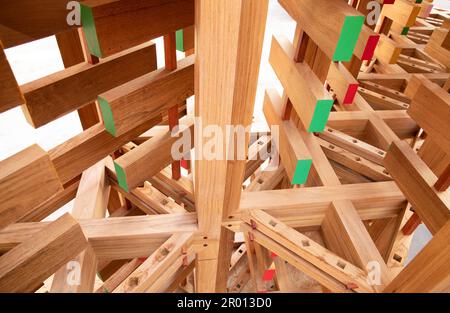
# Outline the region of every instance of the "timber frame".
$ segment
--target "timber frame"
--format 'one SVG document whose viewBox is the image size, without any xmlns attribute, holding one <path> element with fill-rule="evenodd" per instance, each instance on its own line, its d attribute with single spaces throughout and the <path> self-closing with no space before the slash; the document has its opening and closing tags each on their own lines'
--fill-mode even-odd
<svg viewBox="0 0 450 313">
<path fill-rule="evenodd" d="M 261 60 L 269 0 L 145 0 L 80 0 L 82 27 L 66 25 L 66 0 L 48 0 L 47 6 L 37 6 L 33 1 L 19 0 L 0 5 L 0 114 L 20 105 L 29 124 L 37 128 L 77 110 L 84 132 L 47 151 L 35 144 L 0 162 L 0 292 L 341 292 L 450 292 L 450 44 L 450 12 L 433 7 L 433 0 L 377 0 L 382 9 L 375 26 L 368 23 L 367 0 L 277 0 L 296 23 L 294 39 L 278 33 L 271 38 L 269 60 Z M 3 50 L 54 34 L 66 69 L 19 87 Z M 277 127 L 279 133 L 257 132 L 245 136 L 245 160 L 211 160 L 195 158 L 209 141 L 199 135 L 195 118 L 202 118 L 202 126 L 252 126 L 254 109 L 261 107 L 268 127 Z M 265 89 L 263 103 L 255 104 L 260 62 L 269 62 L 282 86 L 283 94 L 272 88 Z M 410 262 L 406 263 L 414 232 L 421 223 L 434 236 Z M 191 144 L 177 160 L 171 149 L 180 136 L 189 137 Z M 158 70 L 155 39 L 163 35 L 165 67 Z M 72 211 L 51 222 L 43 220 L 74 199 Z M 18 9 L 38 18 L 13 19 Z M 80 274 L 71 281 L 74 265 Z"/>
</svg>

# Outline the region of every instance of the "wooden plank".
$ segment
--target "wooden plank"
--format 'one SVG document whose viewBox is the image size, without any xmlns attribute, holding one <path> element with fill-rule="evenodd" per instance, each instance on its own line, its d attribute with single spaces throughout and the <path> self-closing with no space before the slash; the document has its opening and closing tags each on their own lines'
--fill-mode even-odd
<svg viewBox="0 0 450 313">
<path fill-rule="evenodd" d="M 34 0 L 19 0 L 14 2 L 8 1 L 2 1 L 2 9 L 0 13 L 0 39 L 4 44 L 6 48 L 8 48 L 26 43 L 38 39 L 50 36 L 63 31 L 69 30 L 78 26 L 68 25 L 68 15 L 70 12 L 67 7 L 68 0 L 43 0 L 38 7 Z M 20 11 L 21 18 L 16 18 Z"/>
<path fill-rule="evenodd" d="M 448 191 L 438 192 L 433 187 L 437 180 L 436 176 L 405 142 L 397 141 L 392 143 L 384 161 L 386 167 L 396 181 L 399 187 L 411 203 L 414 209 L 433 235 L 438 232 L 440 228 L 444 226 L 450 216 L 449 210 L 450 204 L 450 194 Z"/>
<path fill-rule="evenodd" d="M 441 28 L 437 28 L 439 29 L 435 29 L 424 49 L 424 51 L 437 60 L 441 63 L 445 65 L 448 70 L 450 67 L 450 50 L 446 49 L 442 46 L 448 36 L 449 36 L 450 30 Z"/>
<path fill-rule="evenodd" d="M 390 5 L 384 5 L 381 12 L 381 17 L 386 17 L 399 24 L 403 27 L 409 27 L 413 26 L 419 13 L 420 13 L 421 7 L 410 2 L 406 0 L 396 0 L 394 4 Z"/>
<path fill-rule="evenodd" d="M 0 258 L 0 290 L 3 292 L 32 292 L 36 286 L 41 283 L 62 265 L 86 248 L 87 242 L 80 225 L 68 214 L 65 215 L 43 228 L 26 241 L 13 249 Z"/>
<path fill-rule="evenodd" d="M 408 112 L 411 116 L 440 147 L 445 151 L 447 155 L 450 155 L 450 139 L 448 135 L 450 132 L 450 95 L 444 90 L 437 85 L 426 79 L 421 79 L 421 84 L 414 96 Z"/>
<path fill-rule="evenodd" d="M 321 284 L 336 293 L 350 293 L 352 291 L 339 281 L 332 276 L 316 267 L 300 257 L 290 250 L 282 246 L 271 238 L 256 230 L 252 230 L 252 228 L 243 222 L 241 226 L 242 231 L 251 232 L 254 238 L 254 241 L 264 246 L 272 251 L 292 265 L 309 276 L 313 278 Z"/>
<path fill-rule="evenodd" d="M 358 292 L 373 292 L 373 288 L 366 282 L 366 274 L 364 271 L 336 255 L 311 239 L 289 227 L 280 221 L 270 215 L 259 210 L 253 210 L 242 216 L 243 220 L 248 224 L 252 225 L 259 231 L 276 241 L 284 247 L 290 250 L 308 262 L 327 273 L 346 285 L 352 283 L 357 286 L 352 289 Z"/>
<path fill-rule="evenodd" d="M 82 173 L 82 175 L 72 211 L 72 216 L 77 219 L 93 219 L 105 217 L 110 188 L 107 182 L 105 174 L 105 164 L 106 160 L 104 159 Z M 73 292 L 77 293 L 82 292 L 92 292 L 94 287 L 98 261 L 93 249 L 89 247 L 62 267 L 56 272 L 52 282 L 51 292 Z M 73 265 L 80 266 L 76 270 L 76 275 L 72 281 L 68 279 L 74 270 Z"/>
<path fill-rule="evenodd" d="M 5 54 L 3 49 L 3 45 L 0 40 L 0 79 L 1 77 L 0 86 L 0 113 L 4 112 L 8 110 L 24 103 L 24 99 Z"/>
<path fill-rule="evenodd" d="M 276 90 L 270 89 L 272 90 L 266 90 L 263 109 L 267 121 L 270 127 L 278 126 L 279 130 L 279 136 L 278 143 L 275 138 L 274 144 L 279 151 L 283 165 L 290 180 L 291 184 L 303 184 L 306 182 L 312 162 L 311 156 L 298 130 L 295 126 L 292 121 L 282 121 L 281 114 L 283 114 L 276 109 L 281 107 L 281 103 L 276 105 L 271 104 L 277 101 L 281 102 L 281 98 L 277 94 Z"/>
<path fill-rule="evenodd" d="M 450 246 L 447 239 L 450 237 L 450 221 L 447 221 L 440 231 L 436 233 L 433 238 L 390 284 L 386 288 L 383 292 L 416 293 L 441 292 L 449 293 L 450 279 L 450 269 L 448 265 L 450 261 Z"/>
<path fill-rule="evenodd" d="M 132 140 L 154 126 L 160 123 L 161 118 L 160 116 L 136 126 L 128 132 L 119 137 L 115 137 L 107 132 L 102 124 L 98 124 L 85 131 L 52 149 L 48 152 L 55 167 L 62 182 L 65 183 L 78 175 L 83 171 L 119 148 L 126 143 Z"/>
<path fill-rule="evenodd" d="M 103 58 L 128 48 L 156 38 L 171 32 L 190 26 L 194 24 L 194 0 L 173 0 L 169 1 L 155 0 L 148 1 L 132 0 L 86 0 L 81 3 L 81 12 L 83 28 L 85 32 L 89 49 L 92 54 L 100 58 Z"/>
<path fill-rule="evenodd" d="M 397 213 L 404 207 L 405 201 L 405 197 L 394 182 L 378 182 L 369 184 L 357 184 L 337 186 L 312 187 L 288 190 L 276 190 L 252 192 L 243 192 L 240 204 L 240 210 L 244 211 L 256 209 L 261 209 L 278 218 L 285 218 L 290 217 L 294 219 L 304 214 L 305 220 L 303 221 L 309 225 L 315 225 L 322 220 L 326 211 L 330 206 L 331 202 L 339 200 L 351 200 L 362 219 L 366 213 L 373 214 L 376 208 L 385 208 L 390 207 Z M 376 218 L 374 214 L 372 218 Z"/>
<path fill-rule="evenodd" d="M 251 123 L 254 106 L 268 6 L 268 0 L 230 1 L 198 0 L 196 4 L 196 68 L 195 72 L 196 88 L 195 93 L 196 97 L 195 116 L 202 118 L 203 127 L 217 125 L 224 131 L 227 125 L 248 127 Z M 211 240 L 204 252 L 198 254 L 196 271 L 198 292 L 225 291 L 227 280 L 221 271 L 228 270 L 230 253 L 228 245 L 220 245 L 222 233 L 222 218 L 238 209 L 246 161 L 242 160 L 200 160 L 196 159 L 194 173 L 196 207 L 198 214 L 199 228 L 201 235 Z M 196 144 L 196 152 L 201 151 L 208 139 L 202 137 Z M 245 150 L 248 146 L 248 138 L 245 138 Z"/>
<path fill-rule="evenodd" d="M 319 132 L 323 131 L 331 109 L 333 101 L 330 95 L 308 65 L 304 63 L 295 63 L 294 59 L 294 48 L 287 38 L 281 36 L 277 37 L 273 37 L 269 61 L 296 111 L 301 119 L 306 130 L 310 132 Z"/>
<path fill-rule="evenodd" d="M 392 279 L 391 274 L 382 257 L 358 215 L 355 209 L 349 210 L 353 205 L 349 200 L 340 200 L 338 201 L 333 201 L 323 220 L 321 227 L 326 244 L 335 252 L 342 257 L 365 270 L 371 267 L 371 262 L 376 262 L 377 266 L 380 270 L 379 275 L 379 281 L 371 281 L 370 284 L 376 290 L 382 290 Z"/>
<path fill-rule="evenodd" d="M 0 199 L 2 199 L 0 206 L 0 213 L 2 218 L 0 220 L 0 229 L 18 220 L 30 212 L 33 208 L 46 200 L 58 192 L 63 190 L 62 186 L 55 169 L 47 153 L 37 145 L 32 145 L 24 150 L 0 162 Z"/>
<path fill-rule="evenodd" d="M 193 145 L 194 127 L 193 119 L 189 118 L 184 118 L 179 122 L 182 126 L 174 135 L 169 131 L 161 135 L 154 137 L 126 154 L 115 160 L 114 164 L 118 179 L 119 185 L 127 192 L 135 188 L 146 180 L 152 177 L 173 162 L 175 156 L 172 153 L 173 145 L 182 138 L 183 142 L 187 141 L 189 145 Z M 184 150 L 179 150 L 183 156 L 191 149 L 191 146 L 187 147 L 182 146 L 182 149 L 188 149 L 188 151 Z"/>
<path fill-rule="evenodd" d="M 316 1 L 310 0 L 305 1 L 301 0 L 278 0 L 282 6 L 297 23 L 299 23 L 304 30 L 308 35 L 333 62 L 341 61 L 345 62 L 350 61 L 352 56 L 365 20 L 363 15 L 343 1 L 334 1 L 320 0 Z"/>
<path fill-rule="evenodd" d="M 100 219 L 80 220 L 79 222 L 84 233 L 99 260 L 100 259 L 106 260 L 129 259 L 146 256 L 150 254 L 156 249 L 173 234 L 187 232 L 196 232 L 198 229 L 196 214 L 190 213 L 185 214 L 170 214 L 147 216 L 141 216 L 119 217 L 104 219 Z M 48 222 L 41 222 L 39 223 L 26 223 L 14 224 L 0 230 L 0 251 L 5 252 L 10 250 L 19 244 L 30 239 L 49 224 Z"/>
<path fill-rule="evenodd" d="M 36 128 L 46 124 L 61 116 L 77 109 L 95 100 L 99 94 L 152 71 L 157 68 L 156 59 L 156 45 L 150 42 L 123 52 L 109 58 L 103 59 L 100 63 L 93 65 L 86 63 L 79 64 L 21 86 L 26 102 L 22 107 L 25 115 L 29 123 Z"/>
<path fill-rule="evenodd" d="M 341 62 L 332 62 L 327 75 L 327 81 L 333 93 L 335 93 L 339 103 L 344 105 L 348 104 L 352 104 L 358 88 L 359 84 L 358 82 L 351 74 Z"/>
<path fill-rule="evenodd" d="M 161 69 L 142 76 L 99 95 L 98 99 L 102 113 L 106 129 L 114 136 L 119 136 L 130 130 L 134 125 L 139 124 L 146 120 L 148 120 L 182 102 L 194 94 L 194 64 L 195 56 L 191 56 L 180 61 L 177 68 L 172 71 L 165 69 Z"/>
<path fill-rule="evenodd" d="M 183 252 L 187 250 L 193 238 L 193 233 L 181 233 L 173 235 L 156 251 L 126 279 L 114 290 L 115 293 L 120 292 L 124 292 L 128 293 L 133 292 L 143 292 L 152 286 L 152 285 L 167 268 L 179 257 L 183 255 Z"/>
</svg>

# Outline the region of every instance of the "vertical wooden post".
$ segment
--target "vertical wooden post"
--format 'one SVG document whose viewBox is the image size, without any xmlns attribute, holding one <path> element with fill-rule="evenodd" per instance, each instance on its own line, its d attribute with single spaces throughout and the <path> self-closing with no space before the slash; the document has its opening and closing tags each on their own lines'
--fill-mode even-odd
<svg viewBox="0 0 450 313">
<path fill-rule="evenodd" d="M 268 0 L 236 0 L 232 1 L 196 0 L 196 65 L 195 69 L 196 95 L 195 116 L 201 119 L 203 130 L 210 125 L 215 125 L 226 135 L 226 125 L 234 126 L 239 125 L 245 127 L 251 124 L 258 78 L 268 4 Z M 197 292 L 210 292 L 226 289 L 225 275 L 217 275 L 222 267 L 228 270 L 231 252 L 222 249 L 229 249 L 229 245 L 220 244 L 226 238 L 221 226 L 223 218 L 229 215 L 238 208 L 242 187 L 246 160 L 226 161 L 224 156 L 211 160 L 201 159 L 202 148 L 208 140 L 196 137 L 195 189 L 195 195 L 200 231 L 203 236 L 208 239 L 207 247 L 197 255 Z M 198 137 L 201 130 L 196 128 L 195 132 Z M 249 137 L 247 133 L 245 147 L 247 147 Z"/>
<path fill-rule="evenodd" d="M 165 67 L 166 69 L 171 71 L 177 69 L 176 44 L 176 39 L 175 32 L 172 32 L 164 36 Z M 171 130 L 179 125 L 179 118 L 178 114 L 179 109 L 179 105 L 176 105 L 169 109 L 168 114 L 169 129 Z M 176 180 L 180 179 L 181 175 L 180 166 L 180 160 L 177 160 L 172 163 L 172 178 Z"/>
</svg>

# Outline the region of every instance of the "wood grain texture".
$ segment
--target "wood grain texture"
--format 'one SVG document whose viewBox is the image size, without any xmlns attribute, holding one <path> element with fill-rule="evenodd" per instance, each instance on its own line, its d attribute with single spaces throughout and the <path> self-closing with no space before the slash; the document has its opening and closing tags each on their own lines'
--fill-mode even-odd
<svg viewBox="0 0 450 313">
<path fill-rule="evenodd" d="M 96 99 L 98 95 L 106 91 L 152 71 L 157 68 L 156 59 L 156 46 L 152 43 L 147 43 L 106 59 L 103 59 L 100 63 L 93 65 L 86 63 L 82 63 L 56 73 L 34 81 L 21 86 L 26 102 L 23 108 L 24 113 L 29 123 L 36 128 L 44 125 L 61 116 L 88 104 Z"/>
<path fill-rule="evenodd" d="M 121 0 L 117 1 L 111 0 L 89 0 L 81 2 L 81 6 L 83 27 L 87 37 L 88 46 L 92 54 L 101 58 L 106 57 L 123 50 L 180 29 L 194 24 L 194 0 L 169 0 L 171 1 L 157 0 L 144 1 L 136 0 Z"/>
<path fill-rule="evenodd" d="M 10 66 L 5 54 L 3 48 L 2 42 L 0 40 L 0 113 L 1 113 L 24 103 L 24 99 Z"/>
<path fill-rule="evenodd" d="M 37 145 L 33 145 L 28 148 L 0 162 L 0 199 L 2 199 L 0 206 L 0 212 L 1 216 L 0 223 L 1 228 L 20 219 L 32 210 L 36 206 L 43 202 L 58 192 L 63 190 L 62 186 L 56 171 L 47 153 Z"/>
<path fill-rule="evenodd" d="M 30 292 L 58 269 L 63 264 L 71 259 L 87 247 L 87 241 L 80 226 L 68 213 L 57 220 L 49 224 L 36 233 L 30 238 L 7 253 L 0 258 L 0 290 L 3 292 Z"/>
</svg>

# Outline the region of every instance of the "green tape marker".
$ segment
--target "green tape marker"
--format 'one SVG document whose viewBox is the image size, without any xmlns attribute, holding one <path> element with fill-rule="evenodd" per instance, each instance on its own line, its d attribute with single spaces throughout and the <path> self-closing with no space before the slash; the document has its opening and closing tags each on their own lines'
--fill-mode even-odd
<svg viewBox="0 0 450 313">
<path fill-rule="evenodd" d="M 292 180 L 292 184 L 301 184 L 299 185 L 306 183 L 310 170 L 312 164 L 312 160 L 310 159 L 306 159 L 308 160 L 298 160 L 294 175 Z"/>
<path fill-rule="evenodd" d="M 185 52 L 184 47 L 184 36 L 183 29 L 181 29 L 176 31 L 176 48 L 178 51 Z"/>
<path fill-rule="evenodd" d="M 409 27 L 404 27 L 401 33 L 401 35 L 407 35 L 409 31 Z"/>
<path fill-rule="evenodd" d="M 114 136 L 116 136 L 116 130 L 112 111 L 107 100 L 99 96 L 98 99 L 105 127 L 105 128 L 108 132 Z"/>
<path fill-rule="evenodd" d="M 117 179 L 120 187 L 127 192 L 129 192 L 129 189 L 126 180 L 126 175 L 122 167 L 115 162 L 114 161 L 114 166 L 116 171 Z"/>
<path fill-rule="evenodd" d="M 365 16 L 347 16 L 344 21 L 340 37 L 333 56 L 333 61 L 336 62 L 340 61 L 347 62 L 351 60 L 354 50 L 364 23 Z"/>
<path fill-rule="evenodd" d="M 312 120 L 308 129 L 308 132 L 322 132 L 325 128 L 325 126 L 328 120 L 330 112 L 334 102 L 333 100 L 318 100 L 316 104 L 315 110 L 313 115 Z"/>
<path fill-rule="evenodd" d="M 98 40 L 92 9 L 86 5 L 80 4 L 81 10 L 81 20 L 86 39 L 87 45 L 89 50 L 91 54 L 97 56 L 98 58 L 102 58 L 102 54 Z"/>
</svg>

